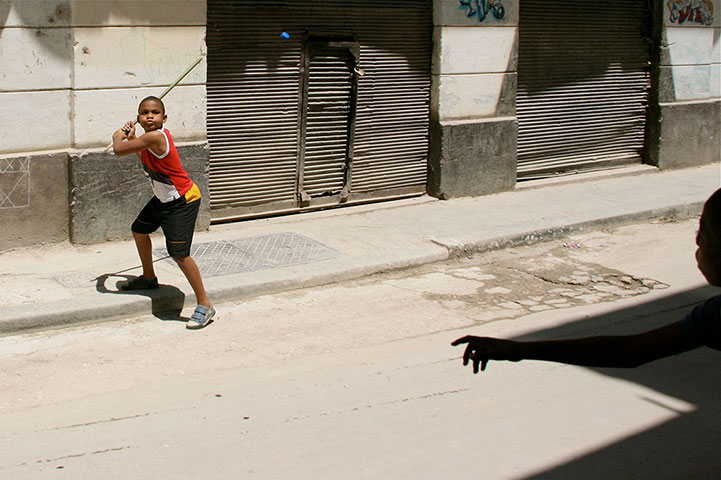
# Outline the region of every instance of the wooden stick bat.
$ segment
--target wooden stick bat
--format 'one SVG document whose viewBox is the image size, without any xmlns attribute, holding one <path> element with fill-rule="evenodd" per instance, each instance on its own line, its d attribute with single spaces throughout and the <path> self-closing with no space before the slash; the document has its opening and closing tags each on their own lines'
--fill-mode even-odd
<svg viewBox="0 0 721 480">
<path fill-rule="evenodd" d="M 204 58 L 201 56 L 189 67 L 171 84 L 160 94 L 158 98 L 162 100 L 167 94 L 187 76 L 202 60 Z M 104 153 L 108 151 L 114 146 L 112 142 L 104 149 Z M 133 120 L 133 125 L 137 124 L 137 119 Z"/>
</svg>

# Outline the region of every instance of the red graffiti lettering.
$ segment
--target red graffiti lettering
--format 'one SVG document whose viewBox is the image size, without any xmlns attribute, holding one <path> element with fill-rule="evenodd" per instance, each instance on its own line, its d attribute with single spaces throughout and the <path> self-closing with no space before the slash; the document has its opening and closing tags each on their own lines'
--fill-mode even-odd
<svg viewBox="0 0 721 480">
<path fill-rule="evenodd" d="M 690 6 L 686 6 L 680 13 L 679 20 L 678 24 L 680 24 L 684 23 L 687 19 L 691 17 L 692 19 L 692 10 L 693 10 Z"/>
</svg>

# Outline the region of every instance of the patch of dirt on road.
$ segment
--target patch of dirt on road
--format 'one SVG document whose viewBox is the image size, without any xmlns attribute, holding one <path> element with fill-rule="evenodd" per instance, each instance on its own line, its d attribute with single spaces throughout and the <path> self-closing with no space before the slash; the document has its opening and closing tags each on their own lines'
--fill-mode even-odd
<svg viewBox="0 0 721 480">
<path fill-rule="evenodd" d="M 644 294 L 652 290 L 668 288 L 667 284 L 648 278 L 639 278 L 608 267 L 570 257 L 559 247 L 540 255 L 524 256 L 471 267 L 460 267 L 446 272 L 449 282 L 465 281 L 475 283 L 475 291 L 448 293 L 439 282 L 434 282 L 439 288 L 428 289 L 422 293 L 426 299 L 442 303 L 446 307 L 467 309 L 471 307 L 476 311 L 479 322 L 502 318 L 513 318 L 541 311 L 612 301 L 623 298 Z"/>
</svg>

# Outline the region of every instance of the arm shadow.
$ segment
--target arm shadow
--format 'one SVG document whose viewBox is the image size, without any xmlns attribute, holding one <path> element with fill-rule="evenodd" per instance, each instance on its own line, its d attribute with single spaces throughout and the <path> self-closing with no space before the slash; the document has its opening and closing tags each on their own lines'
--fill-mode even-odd
<svg viewBox="0 0 721 480">
<path fill-rule="evenodd" d="M 637 479 L 721 478 L 721 461 L 717 455 L 721 442 L 721 418 L 718 407 L 721 396 L 721 357 L 718 351 L 703 347 L 692 351 L 659 360 L 632 369 L 588 368 L 600 374 L 644 386 L 663 395 L 684 401 L 693 406 L 691 411 L 677 411 L 651 397 L 639 397 L 644 401 L 670 411 L 669 419 L 639 432 L 634 432 L 612 443 L 544 471 L 525 477 L 526 480 L 587 480 L 615 478 Z M 534 332 L 516 338 L 516 340 L 536 340 L 552 338 L 570 338 L 603 334 L 627 334 L 646 330 L 680 320 L 696 305 L 719 293 L 717 288 L 703 286 L 596 316 L 582 319 L 552 329 Z"/>
</svg>

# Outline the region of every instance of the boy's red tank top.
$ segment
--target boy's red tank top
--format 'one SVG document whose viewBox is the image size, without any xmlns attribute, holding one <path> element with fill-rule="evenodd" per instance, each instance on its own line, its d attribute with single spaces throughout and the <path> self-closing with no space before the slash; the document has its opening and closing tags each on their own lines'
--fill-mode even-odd
<svg viewBox="0 0 721 480">
<path fill-rule="evenodd" d="M 161 202 L 166 203 L 181 198 L 193 188 L 194 184 L 183 167 L 178 153 L 170 133 L 167 129 L 161 128 L 159 131 L 163 134 L 166 140 L 166 151 L 162 156 L 158 156 L 148 149 L 142 150 L 141 155 L 144 170 L 150 179 L 153 191 L 155 195 Z"/>
</svg>

